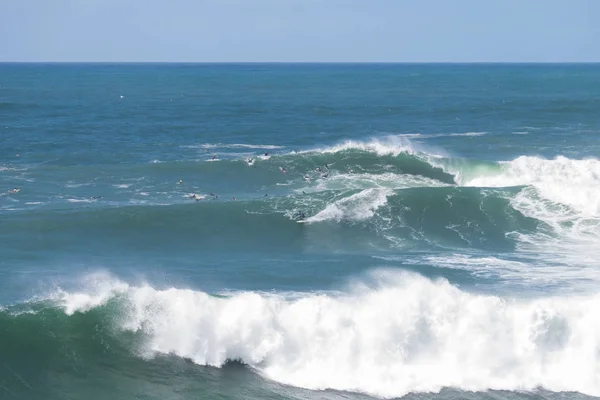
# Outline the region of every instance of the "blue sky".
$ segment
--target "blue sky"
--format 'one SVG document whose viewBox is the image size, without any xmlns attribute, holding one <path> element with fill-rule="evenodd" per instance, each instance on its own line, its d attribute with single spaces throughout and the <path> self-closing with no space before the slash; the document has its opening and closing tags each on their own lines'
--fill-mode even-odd
<svg viewBox="0 0 600 400">
<path fill-rule="evenodd" d="M 190 62 L 485 62 L 600 62 L 600 0 L 280 0 L 0 0 L 0 61 L 143 61 Z"/>
</svg>

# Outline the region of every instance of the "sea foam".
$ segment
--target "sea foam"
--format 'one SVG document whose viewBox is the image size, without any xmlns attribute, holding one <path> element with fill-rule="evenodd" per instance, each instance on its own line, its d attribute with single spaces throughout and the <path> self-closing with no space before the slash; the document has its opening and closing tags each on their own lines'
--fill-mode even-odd
<svg viewBox="0 0 600 400">
<path fill-rule="evenodd" d="M 81 292 L 61 293 L 59 297 L 67 313 L 84 312 L 119 295 L 122 310 L 114 322 L 118 330 L 142 333 L 146 339 L 142 347 L 134 350 L 140 356 L 151 357 L 157 354 L 172 354 L 190 359 L 197 364 L 220 367 L 230 360 L 239 360 L 270 379 L 297 387 L 361 392 L 380 397 L 397 397 L 412 392 L 436 392 L 445 386 L 472 391 L 497 390 L 533 390 L 540 387 L 553 391 L 576 391 L 591 395 L 600 395 L 600 317 L 596 310 L 600 305 L 600 295 L 571 297 L 552 297 L 521 301 L 465 292 L 443 280 L 431 280 L 415 275 L 386 271 L 378 271 L 350 286 L 343 294 L 306 294 L 289 298 L 282 294 L 243 292 L 217 297 L 199 291 L 178 289 L 158 290 L 150 286 L 130 286 L 118 281 Z"/>
<path fill-rule="evenodd" d="M 374 216 L 376 210 L 387 203 L 387 197 L 394 192 L 388 189 L 366 189 L 352 195 L 333 202 L 324 209 L 312 217 L 308 218 L 306 222 L 316 222 L 333 220 L 336 221 L 358 221 L 368 219 Z"/>
</svg>

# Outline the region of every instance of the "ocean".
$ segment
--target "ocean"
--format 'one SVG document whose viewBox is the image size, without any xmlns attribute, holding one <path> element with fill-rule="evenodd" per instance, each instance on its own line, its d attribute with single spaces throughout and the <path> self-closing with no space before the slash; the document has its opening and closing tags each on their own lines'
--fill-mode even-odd
<svg viewBox="0 0 600 400">
<path fill-rule="evenodd" d="M 0 399 L 149 399 L 172 400 L 205 399 L 471 399 L 585 399 L 600 395 L 600 64 L 32 64 L 0 63 Z"/>
</svg>

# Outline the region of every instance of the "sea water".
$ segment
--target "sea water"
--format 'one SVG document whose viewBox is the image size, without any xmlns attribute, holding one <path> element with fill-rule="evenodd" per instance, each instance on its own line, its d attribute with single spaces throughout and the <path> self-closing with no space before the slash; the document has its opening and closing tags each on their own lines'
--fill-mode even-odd
<svg viewBox="0 0 600 400">
<path fill-rule="evenodd" d="M 235 64 L 0 64 L 0 399 L 304 399 L 574 399 L 600 395 L 600 136 L 600 69 L 599 65 Z"/>
</svg>

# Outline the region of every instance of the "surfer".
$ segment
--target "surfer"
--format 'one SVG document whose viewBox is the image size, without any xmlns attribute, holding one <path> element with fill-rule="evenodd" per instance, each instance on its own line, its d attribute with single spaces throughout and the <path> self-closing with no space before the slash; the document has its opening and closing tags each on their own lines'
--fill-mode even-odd
<svg viewBox="0 0 600 400">
<path fill-rule="evenodd" d="M 213 153 L 212 158 L 213 161 L 216 160 L 216 155 L 214 154 Z"/>
<path fill-rule="evenodd" d="M 282 173 L 285 174 L 287 173 L 286 169 L 282 167 L 279 168 Z"/>
<path fill-rule="evenodd" d="M 306 214 L 302 211 L 298 211 L 294 213 L 293 218 L 297 221 L 304 221 L 306 218 Z"/>
</svg>

